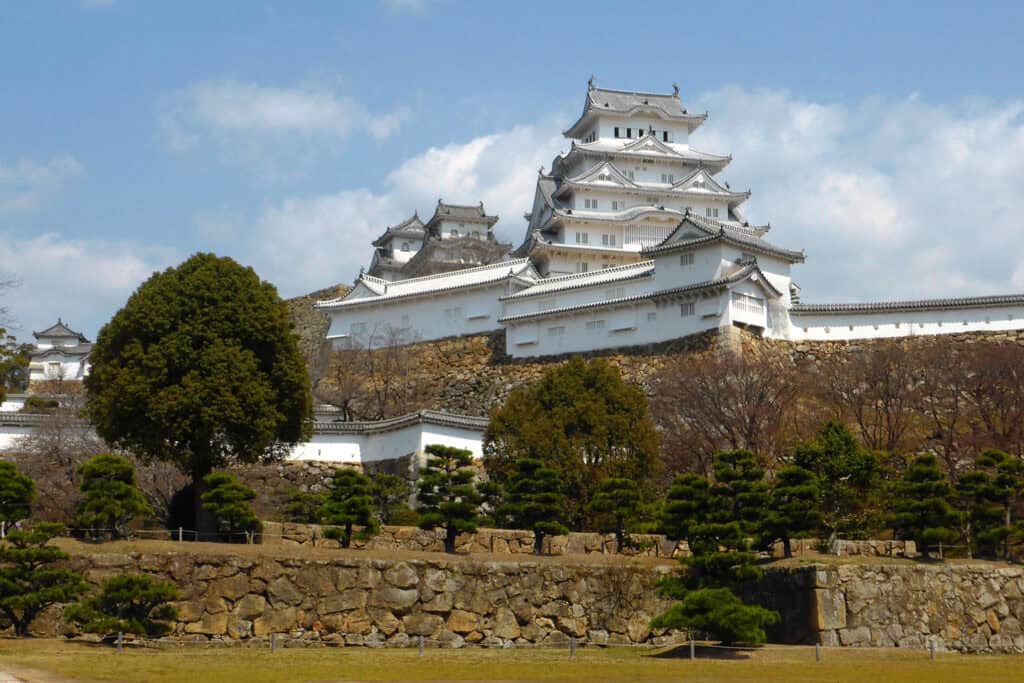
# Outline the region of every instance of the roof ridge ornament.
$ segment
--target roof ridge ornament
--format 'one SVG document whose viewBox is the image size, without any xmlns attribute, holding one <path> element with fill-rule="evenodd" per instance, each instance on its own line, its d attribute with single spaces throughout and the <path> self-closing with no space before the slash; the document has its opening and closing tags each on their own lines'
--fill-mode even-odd
<svg viewBox="0 0 1024 683">
<path fill-rule="evenodd" d="M 678 100 L 680 92 L 680 91 L 679 87 L 677 83 L 673 83 L 673 97 L 677 98 Z"/>
<path fill-rule="evenodd" d="M 594 90 L 595 88 L 595 77 L 592 73 L 590 77 L 588 80 L 588 91 L 590 90 Z"/>
</svg>

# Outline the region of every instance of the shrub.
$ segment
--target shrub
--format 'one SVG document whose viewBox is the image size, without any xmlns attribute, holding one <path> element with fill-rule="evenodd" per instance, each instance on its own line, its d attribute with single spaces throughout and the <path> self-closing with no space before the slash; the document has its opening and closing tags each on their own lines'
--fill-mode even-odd
<svg viewBox="0 0 1024 683">
<path fill-rule="evenodd" d="M 220 472 L 207 475 L 203 480 L 208 489 L 202 496 L 202 507 L 215 518 L 220 534 L 230 542 L 241 533 L 254 531 L 259 528 L 259 521 L 249 501 L 255 499 L 255 491 L 241 483 L 234 475 Z"/>
<path fill-rule="evenodd" d="M 79 625 L 83 631 L 104 636 L 119 632 L 155 637 L 165 635 L 172 630 L 172 623 L 177 617 L 177 610 L 168 603 L 177 599 L 177 588 L 173 583 L 156 579 L 150 575 L 127 574 L 112 577 L 106 580 L 98 594 L 87 598 L 69 609 L 65 614 L 66 618 Z"/>
<path fill-rule="evenodd" d="M 136 487 L 134 466 L 126 457 L 110 454 L 101 454 L 90 459 L 79 468 L 78 473 L 82 480 L 80 489 L 84 497 L 78 507 L 78 521 L 84 528 L 98 530 L 109 530 L 114 538 L 124 538 L 128 536 L 128 525 L 137 516 L 149 514 L 151 510 L 143 495 Z"/>
</svg>

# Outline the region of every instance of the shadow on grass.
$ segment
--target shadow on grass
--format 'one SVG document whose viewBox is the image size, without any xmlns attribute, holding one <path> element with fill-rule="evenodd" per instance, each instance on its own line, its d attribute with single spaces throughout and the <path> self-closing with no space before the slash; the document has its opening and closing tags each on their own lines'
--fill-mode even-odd
<svg viewBox="0 0 1024 683">
<path fill-rule="evenodd" d="M 742 661 L 749 660 L 754 652 L 759 650 L 759 646 L 721 646 L 701 644 L 695 644 L 693 648 L 694 659 L 733 661 Z M 689 659 L 691 655 L 690 644 L 686 643 L 649 656 L 656 658 L 675 659 Z"/>
</svg>

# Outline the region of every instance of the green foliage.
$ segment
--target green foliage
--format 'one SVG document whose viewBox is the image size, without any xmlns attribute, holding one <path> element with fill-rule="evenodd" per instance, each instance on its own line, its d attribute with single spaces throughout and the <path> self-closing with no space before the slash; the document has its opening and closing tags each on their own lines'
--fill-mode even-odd
<svg viewBox="0 0 1024 683">
<path fill-rule="evenodd" d="M 395 523 L 394 517 L 408 507 L 408 501 L 412 492 L 408 480 L 403 477 L 382 472 L 378 472 L 371 477 L 371 494 L 376 516 L 380 523 L 386 525 Z"/>
<path fill-rule="evenodd" d="M 240 540 L 237 536 L 243 532 L 255 531 L 259 526 L 259 521 L 249 502 L 255 498 L 255 491 L 242 483 L 233 475 L 228 473 L 218 472 L 205 476 L 203 482 L 208 490 L 201 496 L 202 508 L 212 515 L 217 523 L 219 532 L 229 541 Z"/>
<path fill-rule="evenodd" d="M 314 493 L 304 492 L 294 487 L 289 494 L 286 510 L 287 517 L 291 522 L 309 524 L 317 524 L 321 522 L 320 515 L 321 509 L 327 498 L 327 493 Z"/>
<path fill-rule="evenodd" d="M 839 422 L 830 421 L 823 425 L 816 439 L 797 446 L 791 464 L 811 471 L 817 477 L 820 488 L 823 529 L 832 537 L 842 535 L 847 538 L 864 538 L 879 530 L 879 520 L 875 510 L 879 505 L 881 486 L 881 468 L 877 456 L 861 446 L 851 431 Z"/>
<path fill-rule="evenodd" d="M 287 309 L 272 284 L 261 281 L 255 272 L 228 258 L 199 253 L 174 268 L 153 275 L 139 287 L 100 332 L 90 356 L 91 372 L 85 379 L 88 416 L 102 438 L 131 452 L 172 462 L 198 482 L 214 469 L 236 461 L 252 462 L 285 454 L 286 448 L 310 434 L 312 406 L 307 369 Z"/>
<path fill-rule="evenodd" d="M 623 478 L 609 478 L 602 482 L 591 500 L 590 511 L 598 514 L 603 523 L 599 528 L 615 533 L 617 552 L 634 545 L 629 534 L 632 526 L 640 519 L 642 505 L 642 497 L 638 486 L 634 480 Z"/>
<path fill-rule="evenodd" d="M 652 621 L 654 628 L 688 629 L 700 632 L 720 640 L 724 644 L 741 643 L 762 644 L 766 639 L 765 627 L 778 622 L 780 618 L 779 613 L 757 606 L 746 605 L 727 588 L 708 588 L 690 592 L 678 603 Z"/>
<path fill-rule="evenodd" d="M 156 579 L 150 575 L 125 574 L 112 577 L 104 581 L 99 593 L 85 599 L 65 611 L 65 618 L 79 625 L 82 631 L 105 636 L 121 632 L 151 637 L 159 637 L 170 633 L 177 615 L 176 609 L 168 603 L 178 598 L 177 589 L 173 583 Z"/>
<path fill-rule="evenodd" d="M 420 512 L 419 526 L 425 529 L 444 528 L 446 533 L 444 544 L 446 553 L 454 553 L 457 534 L 474 532 L 478 525 L 478 508 L 482 500 L 474 484 L 475 474 L 472 468 L 472 453 L 468 450 L 433 444 L 426 447 L 427 462 L 417 487 Z"/>
<path fill-rule="evenodd" d="M 14 627 L 17 636 L 28 636 L 28 626 L 38 614 L 52 604 L 71 602 L 88 589 L 80 574 L 53 565 L 70 557 L 66 553 L 48 542 L 62 531 L 62 526 L 43 522 L 30 530 L 10 530 L 0 544 L 0 620 Z"/>
<path fill-rule="evenodd" d="M 35 486 L 33 481 L 30 477 L 19 472 L 18 468 L 12 463 L 0 460 L 0 522 L 8 524 L 27 518 L 31 512 L 31 506 L 36 496 Z"/>
<path fill-rule="evenodd" d="M 715 481 L 710 489 L 708 499 L 708 516 L 709 522 L 738 525 L 740 534 L 750 537 L 758 537 L 768 499 L 768 487 L 764 480 L 764 471 L 755 455 L 749 450 L 739 449 L 720 452 L 715 456 L 713 466 Z"/>
<path fill-rule="evenodd" d="M 948 544 L 954 542 L 958 536 L 956 529 L 960 521 L 960 515 L 950 502 L 952 490 L 934 455 L 921 455 L 914 459 L 900 480 L 894 483 L 891 502 L 892 510 L 891 524 L 898 538 L 915 540 L 919 550 L 927 558 L 931 548 L 941 543 Z"/>
<path fill-rule="evenodd" d="M 33 395 L 27 397 L 20 412 L 34 414 L 53 414 L 59 409 L 60 405 L 59 401 L 55 399 L 49 399 Z"/>
<path fill-rule="evenodd" d="M 134 466 L 126 457 L 110 454 L 100 454 L 85 462 L 78 470 L 83 498 L 78 507 L 78 520 L 82 526 L 89 529 L 110 530 L 114 538 L 126 538 L 128 534 L 128 524 L 137 516 L 149 514 L 151 510 L 142 493 L 137 489 Z"/>
<path fill-rule="evenodd" d="M 762 536 L 769 542 L 779 539 L 783 540 L 784 552 L 787 558 L 792 556 L 791 539 L 803 537 L 820 526 L 822 518 L 820 506 L 820 489 L 817 478 L 812 471 L 796 466 L 790 466 L 779 470 L 776 474 L 770 494 L 763 525 Z"/>
<path fill-rule="evenodd" d="M 28 344 L 18 344 L 15 337 L 8 334 L 5 329 L 0 328 L 0 403 L 4 400 L 8 392 L 21 392 L 27 388 L 29 375 L 29 355 L 33 347 Z"/>
<path fill-rule="evenodd" d="M 609 478 L 630 478 L 646 489 L 655 473 L 659 448 L 659 436 L 648 412 L 647 400 L 641 388 L 624 382 L 618 370 L 603 360 L 585 361 L 577 357 L 549 371 L 536 383 L 513 391 L 504 405 L 494 410 L 485 437 L 485 465 L 492 480 L 506 484 L 515 471 L 514 463 L 523 458 L 537 459 L 558 472 L 565 486 L 567 522 L 574 529 L 588 528 L 590 503 L 601 482 Z"/>
<path fill-rule="evenodd" d="M 698 526 L 706 520 L 710 485 L 706 478 L 690 473 L 677 476 L 666 495 L 666 501 L 662 511 L 662 530 L 670 538 L 675 540 L 692 538 Z"/>
<path fill-rule="evenodd" d="M 956 507 L 962 512 L 961 529 L 964 537 L 973 552 L 987 557 L 1008 556 L 1010 544 L 1021 536 L 1020 524 L 1015 518 L 1016 511 L 1024 495 L 1024 461 L 1001 451 L 989 449 L 983 452 L 976 461 L 974 470 L 960 474 L 955 490 Z"/>
<path fill-rule="evenodd" d="M 375 511 L 371 480 L 363 473 L 351 468 L 337 468 L 334 473 L 332 487 L 327 499 L 321 509 L 320 516 L 323 523 L 340 527 L 339 531 L 331 531 L 329 537 L 337 538 L 343 548 L 350 548 L 355 526 L 361 527 L 355 537 L 361 540 L 368 540 L 379 531 L 379 523 L 375 515 Z"/>
<path fill-rule="evenodd" d="M 534 534 L 534 553 L 541 554 L 543 550 L 543 541 L 546 536 L 564 534 L 568 533 L 568 529 L 562 522 L 565 511 L 565 498 L 562 481 L 557 470 L 545 466 L 541 460 L 524 458 L 515 463 L 516 470 L 509 483 L 504 504 L 498 508 L 498 516 L 507 521 L 512 528 L 531 530 Z"/>
</svg>

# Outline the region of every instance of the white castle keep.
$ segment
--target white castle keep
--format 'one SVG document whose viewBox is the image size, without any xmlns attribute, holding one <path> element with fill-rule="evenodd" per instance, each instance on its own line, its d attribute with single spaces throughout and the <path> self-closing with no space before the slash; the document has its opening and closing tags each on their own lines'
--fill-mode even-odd
<svg viewBox="0 0 1024 683">
<path fill-rule="evenodd" d="M 600 89 L 590 80 L 582 115 L 563 134 L 572 141 L 569 151 L 556 157 L 548 174 L 541 169 L 523 244 L 498 260 L 479 260 L 474 267 L 437 267 L 431 275 L 403 279 L 401 265 L 415 257 L 424 243 L 424 226 L 416 217 L 384 233 L 375 254 L 373 274 L 361 273 L 348 295 L 316 304 L 332 317 L 328 337 L 337 348 L 429 340 L 505 329 L 507 353 L 515 357 L 541 356 L 656 343 L 735 325 L 769 338 L 792 340 L 846 340 L 1024 328 L 1024 295 L 844 304 L 803 304 L 790 267 L 804 261 L 805 253 L 774 245 L 765 239 L 771 226 L 750 225 L 739 209 L 751 193 L 734 191 L 719 175 L 732 157 L 699 151 L 689 141 L 708 115 L 690 113 L 680 100 L 677 86 L 672 95 Z M 492 218 L 480 207 L 456 207 L 439 202 L 439 212 L 454 208 L 486 227 L 477 237 L 491 240 Z M 451 239 L 454 228 L 435 213 L 436 239 Z M 392 248 L 393 238 L 405 240 L 406 252 Z"/>
</svg>

